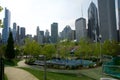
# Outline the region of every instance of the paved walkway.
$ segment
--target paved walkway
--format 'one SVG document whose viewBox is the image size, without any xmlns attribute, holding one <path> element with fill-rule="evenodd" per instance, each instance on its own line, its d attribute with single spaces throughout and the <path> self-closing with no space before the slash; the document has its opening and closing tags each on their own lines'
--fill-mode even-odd
<svg viewBox="0 0 120 80">
<path fill-rule="evenodd" d="M 21 61 L 20 61 L 17 63 L 18 67 L 32 67 L 26 64 L 25 63 L 25 59 Z"/>
<path fill-rule="evenodd" d="M 5 73 L 7 76 L 8 80 L 38 80 L 38 79 L 28 72 L 24 70 L 14 67 L 5 67 Z"/>
</svg>

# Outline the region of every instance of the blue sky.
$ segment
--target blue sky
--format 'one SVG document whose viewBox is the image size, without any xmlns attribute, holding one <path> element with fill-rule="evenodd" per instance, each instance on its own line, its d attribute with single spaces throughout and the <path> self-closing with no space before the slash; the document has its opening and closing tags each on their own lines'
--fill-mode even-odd
<svg viewBox="0 0 120 80">
<path fill-rule="evenodd" d="M 87 19 L 87 12 L 89 5 L 91 1 L 95 2 L 95 4 L 97 4 L 97 0 L 1 0 L 0 3 L 0 4 L 3 8 L 6 7 L 11 11 L 11 28 L 14 21 L 15 22 L 21 27 L 25 27 L 26 29 L 26 33 L 29 34 L 36 34 L 36 27 L 39 26 L 40 28 L 40 30 L 44 30 L 44 32 L 47 28 L 50 32 L 50 25 L 54 22 L 58 22 L 59 26 L 59 32 L 63 30 L 63 29 L 66 25 L 70 25 L 72 29 L 75 29 L 75 24 L 74 24 L 76 19 L 81 17 L 82 16 L 81 11 L 83 11 L 83 17 Z M 3 18 L 4 16 L 4 9 L 0 15 L 2 15 L 0 18 Z"/>
</svg>

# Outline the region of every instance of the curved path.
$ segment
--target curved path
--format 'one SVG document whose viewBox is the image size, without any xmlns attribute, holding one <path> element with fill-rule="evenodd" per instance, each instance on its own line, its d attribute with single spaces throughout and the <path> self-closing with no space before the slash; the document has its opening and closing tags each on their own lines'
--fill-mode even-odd
<svg viewBox="0 0 120 80">
<path fill-rule="evenodd" d="M 24 70 L 14 67 L 5 67 L 5 73 L 7 76 L 8 80 L 38 80 L 38 79 L 28 72 Z"/>
</svg>

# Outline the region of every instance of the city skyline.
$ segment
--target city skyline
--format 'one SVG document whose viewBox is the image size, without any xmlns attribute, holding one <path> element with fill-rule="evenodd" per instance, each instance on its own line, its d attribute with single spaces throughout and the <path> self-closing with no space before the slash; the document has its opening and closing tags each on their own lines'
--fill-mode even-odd
<svg viewBox="0 0 120 80">
<path fill-rule="evenodd" d="M 58 26 L 59 32 L 63 30 L 63 28 L 67 25 L 71 25 L 69 26 L 73 29 L 75 29 L 75 20 L 78 18 L 82 17 L 82 12 L 84 18 L 87 19 L 87 10 L 90 3 L 92 1 L 96 4 L 97 4 L 97 0 L 68 0 L 51 0 L 51 2 L 48 0 L 30 0 L 29 2 L 26 0 L 27 1 L 20 0 L 22 1 L 17 1 L 13 0 L 13 1 L 2 0 L 0 5 L 4 8 L 5 7 L 7 7 L 11 12 L 11 28 L 13 24 L 13 22 L 15 22 L 21 27 L 25 27 L 26 29 L 26 33 L 29 34 L 35 35 L 37 25 L 38 26 L 40 27 L 40 30 L 44 30 L 44 32 L 47 28 L 50 32 L 50 27 L 51 23 L 56 22 L 58 23 Z M 4 9 L 1 14 L 2 14 L 2 18 L 4 18 Z M 22 7 L 21 5 L 22 3 Z M 32 31 L 31 29 L 32 27 Z"/>
</svg>

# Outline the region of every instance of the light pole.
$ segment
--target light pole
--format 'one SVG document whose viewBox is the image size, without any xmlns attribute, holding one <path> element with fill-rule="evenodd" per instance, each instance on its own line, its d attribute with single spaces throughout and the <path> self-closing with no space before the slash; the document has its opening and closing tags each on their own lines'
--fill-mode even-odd
<svg viewBox="0 0 120 80">
<path fill-rule="evenodd" d="M 100 47 L 100 63 L 104 62 L 102 60 L 102 51 L 101 53 L 102 47 L 102 43 L 101 38 L 102 40 L 102 35 L 99 35 Z M 103 77 L 103 64 L 102 64 L 101 77 Z"/>
<path fill-rule="evenodd" d="M 101 43 L 102 35 L 99 35 L 100 47 L 100 62 L 102 62 L 102 58 L 101 47 L 102 47 Z"/>
<path fill-rule="evenodd" d="M 46 67 L 47 69 L 46 64 L 46 56 L 44 55 L 40 55 L 38 56 L 44 59 L 44 80 L 47 80 L 46 73 Z"/>
</svg>

